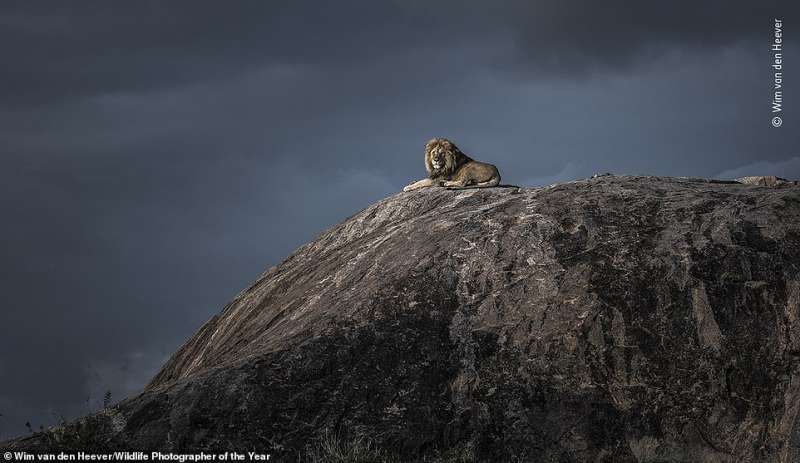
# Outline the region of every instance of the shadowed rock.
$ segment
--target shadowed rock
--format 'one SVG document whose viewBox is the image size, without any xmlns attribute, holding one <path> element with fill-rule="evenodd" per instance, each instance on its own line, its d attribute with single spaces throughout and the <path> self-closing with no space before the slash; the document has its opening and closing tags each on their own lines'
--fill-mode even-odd
<svg viewBox="0 0 800 463">
<path fill-rule="evenodd" d="M 791 462 L 800 460 L 800 188 L 784 183 L 773 188 L 672 178 L 603 176 L 544 188 L 466 190 L 429 189 L 396 194 L 347 219 L 260 276 L 185 343 L 141 393 L 95 415 L 0 447 L 29 449 L 262 450 L 290 462 L 328 430 L 346 439 L 362 436 L 406 461 L 455 452 L 476 461 L 685 462 Z"/>
</svg>

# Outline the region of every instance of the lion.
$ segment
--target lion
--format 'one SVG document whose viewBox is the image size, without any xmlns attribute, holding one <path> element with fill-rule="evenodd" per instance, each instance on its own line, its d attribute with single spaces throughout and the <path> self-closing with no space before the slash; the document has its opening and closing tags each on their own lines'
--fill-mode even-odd
<svg viewBox="0 0 800 463">
<path fill-rule="evenodd" d="M 438 186 L 456 189 L 494 187 L 499 185 L 501 177 L 497 168 L 491 164 L 475 161 L 465 154 L 453 143 L 449 140 L 444 138 L 434 138 L 425 145 L 425 166 L 428 173 L 428 177 L 408 185 L 402 190 L 407 191 L 428 187 Z"/>
</svg>

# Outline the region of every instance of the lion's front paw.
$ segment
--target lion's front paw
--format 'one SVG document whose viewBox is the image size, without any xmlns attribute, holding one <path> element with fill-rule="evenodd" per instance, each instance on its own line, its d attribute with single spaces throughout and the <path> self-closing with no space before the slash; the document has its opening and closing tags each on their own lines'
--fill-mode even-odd
<svg viewBox="0 0 800 463">
<path fill-rule="evenodd" d="M 410 191 L 414 189 L 412 184 L 405 186 L 403 189 L 404 192 Z"/>
</svg>

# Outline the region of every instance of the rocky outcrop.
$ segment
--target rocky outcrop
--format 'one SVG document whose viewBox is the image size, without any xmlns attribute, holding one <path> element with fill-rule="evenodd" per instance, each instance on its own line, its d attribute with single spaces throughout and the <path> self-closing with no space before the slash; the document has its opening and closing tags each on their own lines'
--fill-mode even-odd
<svg viewBox="0 0 800 463">
<path fill-rule="evenodd" d="M 665 178 L 605 176 L 543 188 L 462 190 L 430 189 L 393 195 L 330 229 L 260 277 L 210 320 L 175 354 L 141 394 L 76 423 L 5 444 L 6 448 L 83 448 L 152 450 L 262 450 L 290 462 L 319 437 L 333 431 L 343 440 L 363 437 L 403 461 L 459 454 L 460 461 L 701 462 L 795 462 L 800 455 L 800 188 L 787 184 L 770 187 Z"/>
<path fill-rule="evenodd" d="M 736 181 L 740 183 L 752 185 L 769 186 L 775 186 L 787 184 L 797 185 L 799 182 L 788 180 L 784 178 L 773 176 L 749 176 L 745 177 L 737 178 Z"/>
</svg>

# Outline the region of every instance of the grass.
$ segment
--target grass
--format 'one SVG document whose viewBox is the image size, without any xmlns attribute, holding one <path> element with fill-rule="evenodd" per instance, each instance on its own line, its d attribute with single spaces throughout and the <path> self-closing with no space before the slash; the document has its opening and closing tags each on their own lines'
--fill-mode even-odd
<svg viewBox="0 0 800 463">
<path fill-rule="evenodd" d="M 369 438 L 362 436 L 347 440 L 343 439 L 336 434 L 326 430 L 314 444 L 306 448 L 305 456 L 298 460 L 304 463 L 439 463 L 473 463 L 477 461 L 469 448 L 463 448 L 451 449 L 445 452 L 437 452 L 433 455 L 421 457 L 413 460 L 404 460 L 397 454 L 378 447 Z"/>
<path fill-rule="evenodd" d="M 301 460 L 307 463 L 400 463 L 399 458 L 395 455 L 378 448 L 368 439 L 362 436 L 346 441 L 342 439 L 336 434 L 326 430 L 315 443 L 307 448 L 305 458 Z"/>
</svg>

